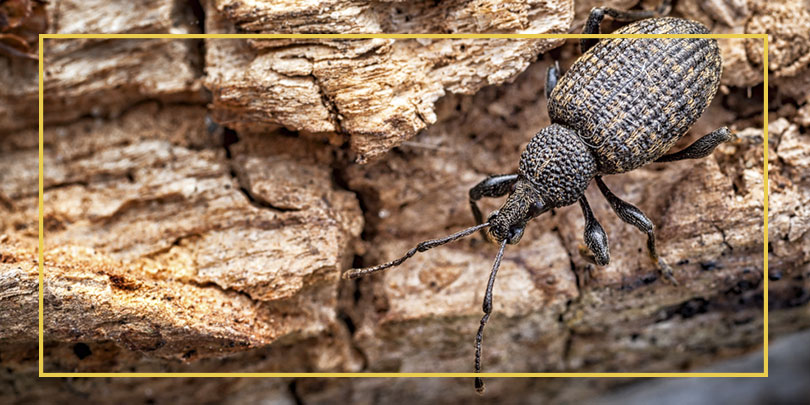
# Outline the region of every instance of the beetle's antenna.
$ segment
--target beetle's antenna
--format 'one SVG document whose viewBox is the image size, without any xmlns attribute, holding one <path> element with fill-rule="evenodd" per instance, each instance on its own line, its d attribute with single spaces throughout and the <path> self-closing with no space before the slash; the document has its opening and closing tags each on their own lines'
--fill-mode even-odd
<svg viewBox="0 0 810 405">
<path fill-rule="evenodd" d="M 495 278 L 501 262 L 507 241 L 505 238 L 501 243 L 500 248 L 495 260 L 488 282 L 484 298 L 483 305 L 484 315 L 481 320 L 479 329 L 476 336 L 475 345 L 475 373 L 481 373 L 481 351 L 484 328 L 492 311 L 492 296 Z M 483 380 L 479 377 L 475 377 L 474 385 L 477 392 L 481 395 L 484 391 L 484 385 Z"/>
<path fill-rule="evenodd" d="M 481 229 L 491 225 L 487 222 L 463 230 L 443 238 L 424 241 L 420 243 L 414 248 L 410 250 L 403 256 L 390 262 L 375 266 L 357 269 L 352 269 L 343 274 L 343 279 L 352 279 L 356 278 L 392 267 L 398 266 L 406 260 L 414 255 L 418 252 L 422 252 L 445 244 L 470 235 Z"/>
</svg>

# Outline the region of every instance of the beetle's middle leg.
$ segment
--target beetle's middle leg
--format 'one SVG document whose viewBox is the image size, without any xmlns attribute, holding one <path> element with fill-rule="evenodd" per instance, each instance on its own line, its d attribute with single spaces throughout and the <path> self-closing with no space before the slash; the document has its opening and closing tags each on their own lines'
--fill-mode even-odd
<svg viewBox="0 0 810 405">
<path fill-rule="evenodd" d="M 477 205 L 477 201 L 484 197 L 500 197 L 505 195 L 512 191 L 512 187 L 516 182 L 518 178 L 518 174 L 508 174 L 506 175 L 493 175 L 488 177 L 469 190 L 470 206 L 477 225 L 483 223 L 483 217 L 481 212 Z M 482 230 L 482 233 L 486 239 L 485 231 Z"/>
<path fill-rule="evenodd" d="M 655 10 L 641 10 L 625 11 L 608 8 L 597 7 L 592 9 L 586 22 L 583 32 L 585 34 L 599 34 L 601 23 L 606 15 L 607 15 L 618 21 L 629 22 L 668 14 L 671 9 L 671 0 L 663 0 L 661 5 Z M 580 40 L 581 51 L 583 54 L 599 41 L 595 38 L 583 39 Z"/>
<path fill-rule="evenodd" d="M 664 278 L 676 285 L 678 284 L 673 276 L 673 272 L 671 268 L 658 254 L 656 250 L 655 241 L 654 226 L 651 220 L 638 208 L 620 199 L 608 189 L 606 185 L 600 177 L 596 177 L 595 180 L 600 190 L 607 200 L 616 214 L 625 222 L 634 226 L 647 234 L 648 238 L 647 243 L 647 248 L 651 259 L 659 269 Z"/>
<path fill-rule="evenodd" d="M 675 153 L 667 154 L 657 159 L 656 162 L 668 162 L 686 159 L 697 159 L 705 157 L 711 154 L 718 145 L 732 139 L 732 135 L 727 127 L 723 127 L 705 135 L 684 149 Z"/>
</svg>

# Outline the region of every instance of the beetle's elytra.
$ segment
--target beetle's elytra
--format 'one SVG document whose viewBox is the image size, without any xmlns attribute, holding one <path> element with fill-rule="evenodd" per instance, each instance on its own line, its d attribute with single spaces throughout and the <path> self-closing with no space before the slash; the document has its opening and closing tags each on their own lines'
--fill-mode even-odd
<svg viewBox="0 0 810 405">
<path fill-rule="evenodd" d="M 492 289 L 506 244 L 518 244 L 528 221 L 553 208 L 579 203 L 585 218 L 584 240 L 589 252 L 583 256 L 597 265 L 605 265 L 610 261 L 607 235 L 592 213 L 584 192 L 593 179 L 618 217 L 647 234 L 648 253 L 654 264 L 665 278 L 676 284 L 671 268 L 657 253 L 653 223 L 642 211 L 614 195 L 602 180 L 601 175 L 628 172 L 648 163 L 700 158 L 710 155 L 717 145 L 732 138 L 726 127 L 711 132 L 679 152 L 666 154 L 704 112 L 716 93 L 723 67 L 716 40 L 703 38 L 652 39 L 610 39 L 598 40 L 581 40 L 582 55 L 561 78 L 557 67 L 549 68 L 546 80 L 546 94 L 551 125 L 538 131 L 521 155 L 518 173 L 489 176 L 470 190 L 470 206 L 478 225 L 443 238 L 422 242 L 399 259 L 377 266 L 351 270 L 344 274 L 344 278 L 354 278 L 399 265 L 415 254 L 484 230 L 484 235 L 500 245 L 488 282 L 483 304 L 484 312 L 476 338 L 475 372 L 480 372 L 483 331 L 492 310 Z M 599 33 L 599 25 L 606 14 L 620 21 L 638 20 L 616 32 L 626 34 L 707 34 L 708 30 L 697 22 L 676 18 L 646 18 L 663 12 L 669 6 L 667 1 L 657 12 L 643 11 L 626 12 L 604 8 L 592 9 L 584 33 Z M 508 196 L 501 208 L 491 213 L 485 223 L 477 204 L 479 198 Z M 483 380 L 475 378 L 476 391 L 483 392 Z"/>
<path fill-rule="evenodd" d="M 583 54 L 557 83 L 550 95 L 548 106 L 551 121 L 573 129 L 591 149 L 600 174 L 614 174 L 630 171 L 658 158 L 667 152 L 673 145 L 697 120 L 713 98 L 719 84 L 722 68 L 720 53 L 715 39 L 675 38 L 671 39 L 604 39 Z M 709 34 L 708 30 L 699 23 L 677 18 L 657 18 L 638 21 L 615 32 L 622 34 Z"/>
</svg>

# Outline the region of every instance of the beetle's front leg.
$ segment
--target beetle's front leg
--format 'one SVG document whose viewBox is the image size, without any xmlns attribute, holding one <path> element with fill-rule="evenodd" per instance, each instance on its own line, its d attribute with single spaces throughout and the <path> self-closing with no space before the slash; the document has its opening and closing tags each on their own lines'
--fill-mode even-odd
<svg viewBox="0 0 810 405">
<path fill-rule="evenodd" d="M 585 196 L 584 195 L 578 200 L 582 209 L 585 220 L 584 240 L 590 252 L 591 253 L 580 251 L 580 255 L 590 262 L 602 266 L 609 264 L 609 248 L 607 235 L 602 227 L 596 219 L 593 214 Z"/>
<path fill-rule="evenodd" d="M 488 177 L 469 190 L 470 207 L 477 225 L 483 223 L 483 217 L 480 210 L 477 205 L 477 201 L 484 197 L 500 197 L 509 193 L 518 178 L 518 174 L 510 174 L 506 175 L 493 175 Z"/>
</svg>

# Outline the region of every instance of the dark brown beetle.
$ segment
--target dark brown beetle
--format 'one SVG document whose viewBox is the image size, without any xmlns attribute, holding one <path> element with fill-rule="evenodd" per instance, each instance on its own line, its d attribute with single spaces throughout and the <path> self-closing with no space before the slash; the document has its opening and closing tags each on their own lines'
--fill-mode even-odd
<svg viewBox="0 0 810 405">
<path fill-rule="evenodd" d="M 484 327 L 491 313 L 493 285 L 506 245 L 518 243 L 529 220 L 553 208 L 579 203 L 585 217 L 584 241 L 590 251 L 585 257 L 597 265 L 608 265 L 609 253 L 607 235 L 592 213 L 584 193 L 590 182 L 594 180 L 616 214 L 624 221 L 646 233 L 649 256 L 665 278 L 676 284 L 671 268 L 657 254 L 653 223 L 641 210 L 613 195 L 600 176 L 631 171 L 649 163 L 701 158 L 709 155 L 718 144 L 732 139 L 728 128 L 720 128 L 701 138 L 682 151 L 665 154 L 700 117 L 716 93 L 722 70 L 722 62 L 716 40 L 703 38 L 655 39 L 610 39 L 598 40 L 581 39 L 582 55 L 561 78 L 557 67 L 550 68 L 546 78 L 546 95 L 552 124 L 536 134 L 521 155 L 518 173 L 490 176 L 470 190 L 470 205 L 478 225 L 443 238 L 422 242 L 399 259 L 377 266 L 351 270 L 344 274 L 344 278 L 355 278 L 401 264 L 413 255 L 461 238 L 488 227 L 488 237 L 500 245 L 488 282 L 483 304 L 484 314 L 476 337 L 475 372 L 480 372 L 481 345 Z M 666 1 L 658 11 L 620 11 L 598 7 L 591 11 L 584 33 L 598 33 L 600 23 L 606 14 L 619 21 L 640 20 L 615 31 L 621 34 L 708 34 L 708 29 L 697 22 L 671 17 L 647 18 L 665 13 L 669 5 Z M 505 203 L 484 222 L 476 202 L 483 197 L 499 197 L 509 194 Z M 475 378 L 475 389 L 483 393 L 483 380 Z"/>
</svg>

